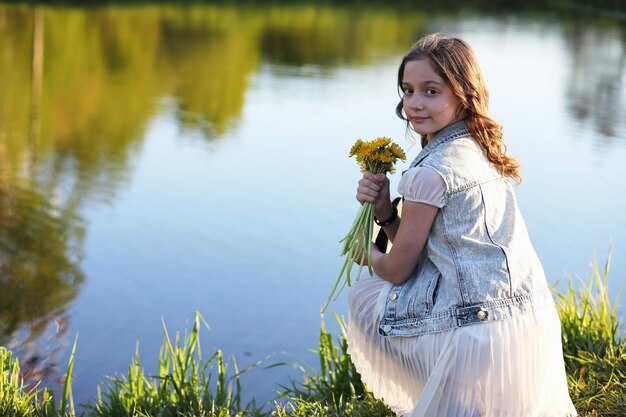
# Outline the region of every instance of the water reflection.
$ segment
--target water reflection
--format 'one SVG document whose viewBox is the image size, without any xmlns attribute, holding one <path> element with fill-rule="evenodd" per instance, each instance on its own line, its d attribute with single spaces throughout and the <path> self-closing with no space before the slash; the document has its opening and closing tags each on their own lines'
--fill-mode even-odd
<svg viewBox="0 0 626 417">
<path fill-rule="evenodd" d="M 58 367 L 58 353 L 67 344 L 69 323 L 65 312 L 85 281 L 81 267 L 88 203 L 111 203 L 132 175 L 134 158 L 141 151 L 147 127 L 167 96 L 174 102 L 176 129 L 198 131 L 207 142 L 223 137 L 241 121 L 247 93 L 261 65 L 267 65 L 272 76 L 290 74 L 304 67 L 315 68 L 327 76 L 348 66 L 367 66 L 389 56 L 397 57 L 422 33 L 430 30 L 430 16 L 418 11 L 371 10 L 321 6 L 301 6 L 256 8 L 197 5 L 186 7 L 165 6 L 82 8 L 40 8 L 0 5 L 0 219 L 0 343 L 22 350 L 34 378 L 52 378 Z M 612 141 L 626 138 L 623 116 L 625 99 L 626 33 L 624 25 L 605 28 L 587 23 L 564 23 L 564 51 L 571 63 L 566 78 L 567 111 L 581 123 L 593 125 L 603 140 Z"/>
<path fill-rule="evenodd" d="M 399 55 L 414 40 L 415 32 L 424 26 L 427 19 L 426 14 L 415 12 L 403 17 L 392 10 L 380 10 L 374 15 L 372 11 L 356 10 L 347 8 L 329 7 L 301 6 L 296 8 L 276 9 L 270 11 L 260 41 L 263 58 L 268 61 L 279 65 L 300 66 L 312 65 L 322 67 L 335 67 L 340 64 L 365 64 L 383 56 Z"/>
<path fill-rule="evenodd" d="M 624 124 L 626 93 L 626 31 L 616 27 L 603 28 L 594 27 L 582 22 L 577 22 L 567 28 L 565 38 L 568 50 L 571 54 L 571 71 L 568 82 L 568 110 L 580 123 L 589 123 L 596 130 L 601 133 L 606 142 L 619 137 L 623 140 L 626 136 L 626 130 Z"/>
<path fill-rule="evenodd" d="M 22 324 L 37 320 L 53 311 L 58 311 L 69 301 L 75 297 L 83 277 L 79 267 L 81 240 L 84 229 L 76 222 L 74 208 L 58 206 L 50 203 L 50 197 L 35 188 L 27 190 L 12 186 L 0 185 L 0 339 L 18 329 Z"/>
<path fill-rule="evenodd" d="M 57 326 L 59 330 L 49 333 L 51 323 L 65 323 L 64 311 L 68 303 L 75 298 L 84 279 L 80 266 L 82 239 L 84 230 L 76 218 L 75 206 L 54 203 L 54 196 L 40 189 L 37 183 L 31 183 L 27 189 L 1 181 L 0 186 L 0 345 L 6 345 L 15 350 L 24 363 L 22 370 L 26 376 L 37 381 L 55 376 L 59 369 L 58 360 L 64 346 L 67 325 Z M 56 340 L 61 342 L 57 347 L 53 346 Z"/>
<path fill-rule="evenodd" d="M 65 369 L 62 363 L 71 338 L 69 320 L 65 314 L 52 312 L 23 326 L 13 333 L 10 340 L 1 343 L 13 352 L 20 360 L 20 371 L 25 383 L 31 386 L 42 383 L 59 394 L 63 386 Z"/>
<path fill-rule="evenodd" d="M 178 98 L 179 110 L 177 114 L 183 128 L 198 129 L 208 138 L 220 137 L 237 120 L 243 107 L 245 94 L 248 87 L 248 77 L 257 70 L 260 52 L 256 44 L 257 33 L 260 29 L 260 22 L 257 16 L 241 13 L 236 9 L 220 9 L 196 7 L 183 12 L 179 9 L 167 10 L 161 18 L 162 40 L 159 45 L 159 67 L 162 71 L 160 85 L 170 86 L 173 95 Z"/>
</svg>

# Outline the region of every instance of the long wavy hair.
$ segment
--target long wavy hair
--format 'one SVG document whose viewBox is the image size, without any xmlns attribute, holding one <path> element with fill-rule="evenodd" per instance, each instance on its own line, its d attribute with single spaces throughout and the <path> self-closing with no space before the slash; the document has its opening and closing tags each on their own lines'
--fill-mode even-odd
<svg viewBox="0 0 626 417">
<path fill-rule="evenodd" d="M 405 65 L 409 61 L 426 59 L 430 61 L 435 72 L 446 81 L 460 102 L 456 117 L 459 121 L 465 114 L 466 124 L 473 138 L 480 144 L 489 160 L 502 175 L 514 179 L 517 183 L 521 181 L 520 165 L 517 159 L 506 154 L 506 146 L 503 141 L 501 126 L 489 116 L 488 107 L 489 94 L 481 71 L 474 53 L 470 46 L 461 39 L 439 33 L 434 33 L 421 38 L 409 51 L 403 58 L 398 71 L 398 86 L 399 92 L 402 97 L 402 85 Z M 396 115 L 407 122 L 407 129 L 411 126 L 403 111 L 403 103 L 402 99 L 396 107 Z M 421 135 L 421 142 L 423 148 L 427 143 L 426 135 Z"/>
</svg>

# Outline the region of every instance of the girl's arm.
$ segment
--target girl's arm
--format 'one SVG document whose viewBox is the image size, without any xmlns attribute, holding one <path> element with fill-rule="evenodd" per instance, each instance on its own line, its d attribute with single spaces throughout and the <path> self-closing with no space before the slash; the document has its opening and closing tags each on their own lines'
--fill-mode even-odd
<svg viewBox="0 0 626 417">
<path fill-rule="evenodd" d="M 396 215 L 394 219 L 388 224 L 384 223 L 381 227 L 385 233 L 389 241 L 389 242 L 393 243 L 400 223 L 400 214 L 397 209 L 393 207 L 393 202 L 390 209 L 389 214 L 386 213 L 380 216 L 375 213 L 376 219 L 380 222 L 386 222 L 392 216 L 395 210 Z"/>
<path fill-rule="evenodd" d="M 400 284 L 406 281 L 411 275 L 416 265 L 420 255 L 426 243 L 432 224 L 439 209 L 435 206 L 418 202 L 404 201 L 402 211 L 403 216 L 384 229 L 389 236 L 392 232 L 395 238 L 389 254 L 384 254 L 372 246 L 371 256 L 373 269 L 380 277 L 394 284 Z"/>
</svg>

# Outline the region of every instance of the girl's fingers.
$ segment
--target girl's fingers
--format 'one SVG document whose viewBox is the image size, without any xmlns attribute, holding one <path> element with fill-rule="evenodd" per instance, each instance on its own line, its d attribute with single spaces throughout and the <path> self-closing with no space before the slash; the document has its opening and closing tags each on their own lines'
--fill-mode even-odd
<svg viewBox="0 0 626 417">
<path fill-rule="evenodd" d="M 357 189 L 357 198 L 359 201 L 363 200 L 372 202 L 379 198 L 380 194 L 380 187 L 374 187 L 370 186 L 360 185 Z"/>
<path fill-rule="evenodd" d="M 377 200 L 377 198 L 372 196 L 361 194 L 357 194 L 356 199 L 361 203 L 369 202 L 375 204 Z"/>
<path fill-rule="evenodd" d="M 374 173 L 368 171 L 368 172 L 364 172 L 363 179 L 369 180 L 376 183 L 376 184 L 381 185 L 387 180 L 386 174 L 381 174 L 383 173 L 377 174 L 372 174 Z"/>
<path fill-rule="evenodd" d="M 357 193 L 360 193 L 375 196 L 379 194 L 381 190 L 380 187 L 375 187 L 361 186 L 361 185 L 357 187 Z"/>
<path fill-rule="evenodd" d="M 381 197 L 383 192 L 386 188 L 388 179 L 385 174 L 374 174 L 370 172 L 365 172 L 362 178 L 358 181 L 357 193 L 356 197 L 358 201 L 362 203 L 367 202 L 376 203 Z"/>
<path fill-rule="evenodd" d="M 382 187 L 383 184 L 374 180 L 370 179 L 362 178 L 359 182 L 358 181 L 359 187 L 369 188 L 375 191 L 379 191 Z"/>
</svg>

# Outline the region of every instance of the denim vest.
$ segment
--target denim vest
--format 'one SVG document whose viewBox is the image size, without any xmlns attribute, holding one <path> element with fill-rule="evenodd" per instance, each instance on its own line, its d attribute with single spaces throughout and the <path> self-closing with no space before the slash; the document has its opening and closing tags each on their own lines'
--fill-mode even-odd
<svg viewBox="0 0 626 417">
<path fill-rule="evenodd" d="M 530 241 L 526 226 L 519 211 L 511 184 L 493 167 L 480 146 L 470 135 L 465 123 L 461 121 L 445 127 L 421 151 L 410 167 L 427 166 L 436 170 L 446 182 L 445 205 L 438 211 L 430 231 L 426 244 L 411 276 L 406 282 L 392 287 L 387 295 L 383 316 L 379 325 L 379 333 L 385 336 L 411 336 L 442 331 L 463 326 L 503 319 L 554 303 L 548 287 L 543 269 Z"/>
</svg>

